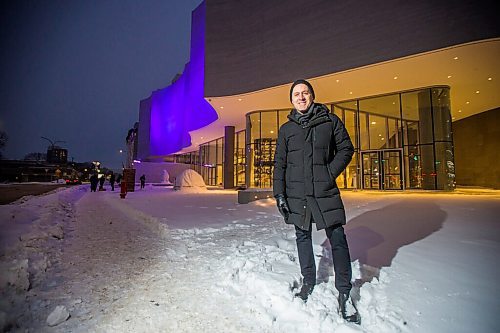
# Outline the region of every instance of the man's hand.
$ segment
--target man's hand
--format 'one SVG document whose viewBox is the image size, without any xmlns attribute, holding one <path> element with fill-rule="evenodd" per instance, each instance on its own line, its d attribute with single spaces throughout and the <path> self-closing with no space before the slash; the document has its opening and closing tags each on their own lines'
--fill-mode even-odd
<svg viewBox="0 0 500 333">
<path fill-rule="evenodd" d="M 286 198 L 281 194 L 280 194 L 275 197 L 276 199 L 277 206 L 280 213 L 284 218 L 286 221 L 288 218 L 290 213 L 290 209 L 287 202 Z"/>
</svg>

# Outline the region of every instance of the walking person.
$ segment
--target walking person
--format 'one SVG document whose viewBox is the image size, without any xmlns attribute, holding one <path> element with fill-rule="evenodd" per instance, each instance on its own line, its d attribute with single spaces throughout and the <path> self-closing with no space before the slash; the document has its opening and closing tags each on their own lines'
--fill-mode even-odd
<svg viewBox="0 0 500 333">
<path fill-rule="evenodd" d="M 98 177 L 96 173 L 94 173 L 90 176 L 91 192 L 96 192 L 97 188 L 98 181 Z"/>
<path fill-rule="evenodd" d="M 145 188 L 145 184 L 146 178 L 144 173 L 140 178 L 140 187 L 141 189 Z"/>
<path fill-rule="evenodd" d="M 290 91 L 290 100 L 294 107 L 288 116 L 288 121 L 281 126 L 278 134 L 273 181 L 273 192 L 278 208 L 286 223 L 294 224 L 299 261 L 303 281 L 300 291 L 294 295 L 306 301 L 316 285 L 316 267 L 312 244 L 312 224 L 316 224 L 317 230 L 325 230 L 332 249 L 335 278 L 335 286 L 338 291 L 339 312 L 345 320 L 360 323 L 360 318 L 350 296 L 352 271 L 349 249 L 343 226 L 346 222 L 344 207 L 335 179 L 343 172 L 351 160 L 354 150 L 351 140 L 341 120 L 335 115 L 330 113 L 326 105 L 314 103 L 314 90 L 310 83 L 304 80 L 297 80 L 292 85 Z"/>
<path fill-rule="evenodd" d="M 103 188 L 105 180 L 105 176 L 104 173 L 101 177 L 100 179 L 99 177 L 99 191 L 105 191 L 104 186 Z"/>
<path fill-rule="evenodd" d="M 109 181 L 111 186 L 111 190 L 114 191 L 115 177 L 114 173 L 112 171 L 110 177 Z"/>
</svg>

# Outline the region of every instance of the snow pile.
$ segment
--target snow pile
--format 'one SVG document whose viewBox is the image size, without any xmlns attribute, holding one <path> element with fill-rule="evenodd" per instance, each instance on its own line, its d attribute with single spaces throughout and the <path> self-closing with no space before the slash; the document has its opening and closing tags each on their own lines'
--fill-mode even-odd
<svg viewBox="0 0 500 333">
<path fill-rule="evenodd" d="M 0 206 L 0 297 L 2 301 L 0 305 L 0 331 L 12 327 L 20 311 L 25 313 L 26 302 L 29 297 L 37 294 L 44 284 L 48 269 L 59 263 L 62 252 L 62 242 L 64 238 L 64 231 L 72 217 L 73 204 L 86 192 L 84 188 L 75 187 L 68 189 L 62 188 L 42 196 L 32 196 L 24 197 L 12 204 Z"/>
<path fill-rule="evenodd" d="M 171 185 L 172 183 L 170 181 L 170 176 L 167 170 L 165 168 L 163 171 L 162 182 L 162 184 Z"/>
<path fill-rule="evenodd" d="M 201 175 L 195 171 L 191 169 L 187 169 L 182 172 L 175 180 L 174 190 L 179 190 L 193 192 L 199 192 L 206 191 L 206 185 Z"/>
</svg>

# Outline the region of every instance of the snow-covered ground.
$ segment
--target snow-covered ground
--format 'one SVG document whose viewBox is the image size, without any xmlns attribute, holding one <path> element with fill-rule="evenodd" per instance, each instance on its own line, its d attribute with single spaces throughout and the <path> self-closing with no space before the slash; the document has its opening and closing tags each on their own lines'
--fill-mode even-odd
<svg viewBox="0 0 500 333">
<path fill-rule="evenodd" d="M 318 271 L 318 285 L 306 304 L 293 297 L 294 289 L 301 284 L 293 227 L 284 224 L 272 199 L 239 205 L 235 191 L 214 190 L 198 193 L 186 193 L 166 187 L 147 186 L 120 199 L 117 191 L 91 193 L 86 184 L 78 187 L 58 190 L 42 196 L 24 198 L 12 204 L 0 206 L 0 261 L 1 277 L 0 324 L 5 331 L 26 332 L 353 332 L 498 332 L 500 310 L 499 263 L 500 243 L 500 193 L 493 191 L 458 191 L 454 194 L 416 193 L 342 192 L 348 217 L 346 230 L 351 252 L 356 297 L 362 318 L 361 326 L 344 322 L 338 315 L 330 251 L 323 231 L 315 232 L 314 237 Z"/>
</svg>

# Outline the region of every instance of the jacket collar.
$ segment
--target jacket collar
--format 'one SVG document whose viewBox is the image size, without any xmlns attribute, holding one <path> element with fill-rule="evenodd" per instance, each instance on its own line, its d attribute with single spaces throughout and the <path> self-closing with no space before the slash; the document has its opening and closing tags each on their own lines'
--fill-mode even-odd
<svg viewBox="0 0 500 333">
<path fill-rule="evenodd" d="M 330 119 L 328 116 L 329 110 L 324 104 L 314 103 L 311 110 L 312 116 L 308 117 L 310 119 L 301 122 L 299 118 L 302 116 L 296 109 L 292 109 L 288 117 L 289 120 L 299 125 L 303 128 L 308 128 L 316 126 L 322 123 L 330 121 Z"/>
</svg>

